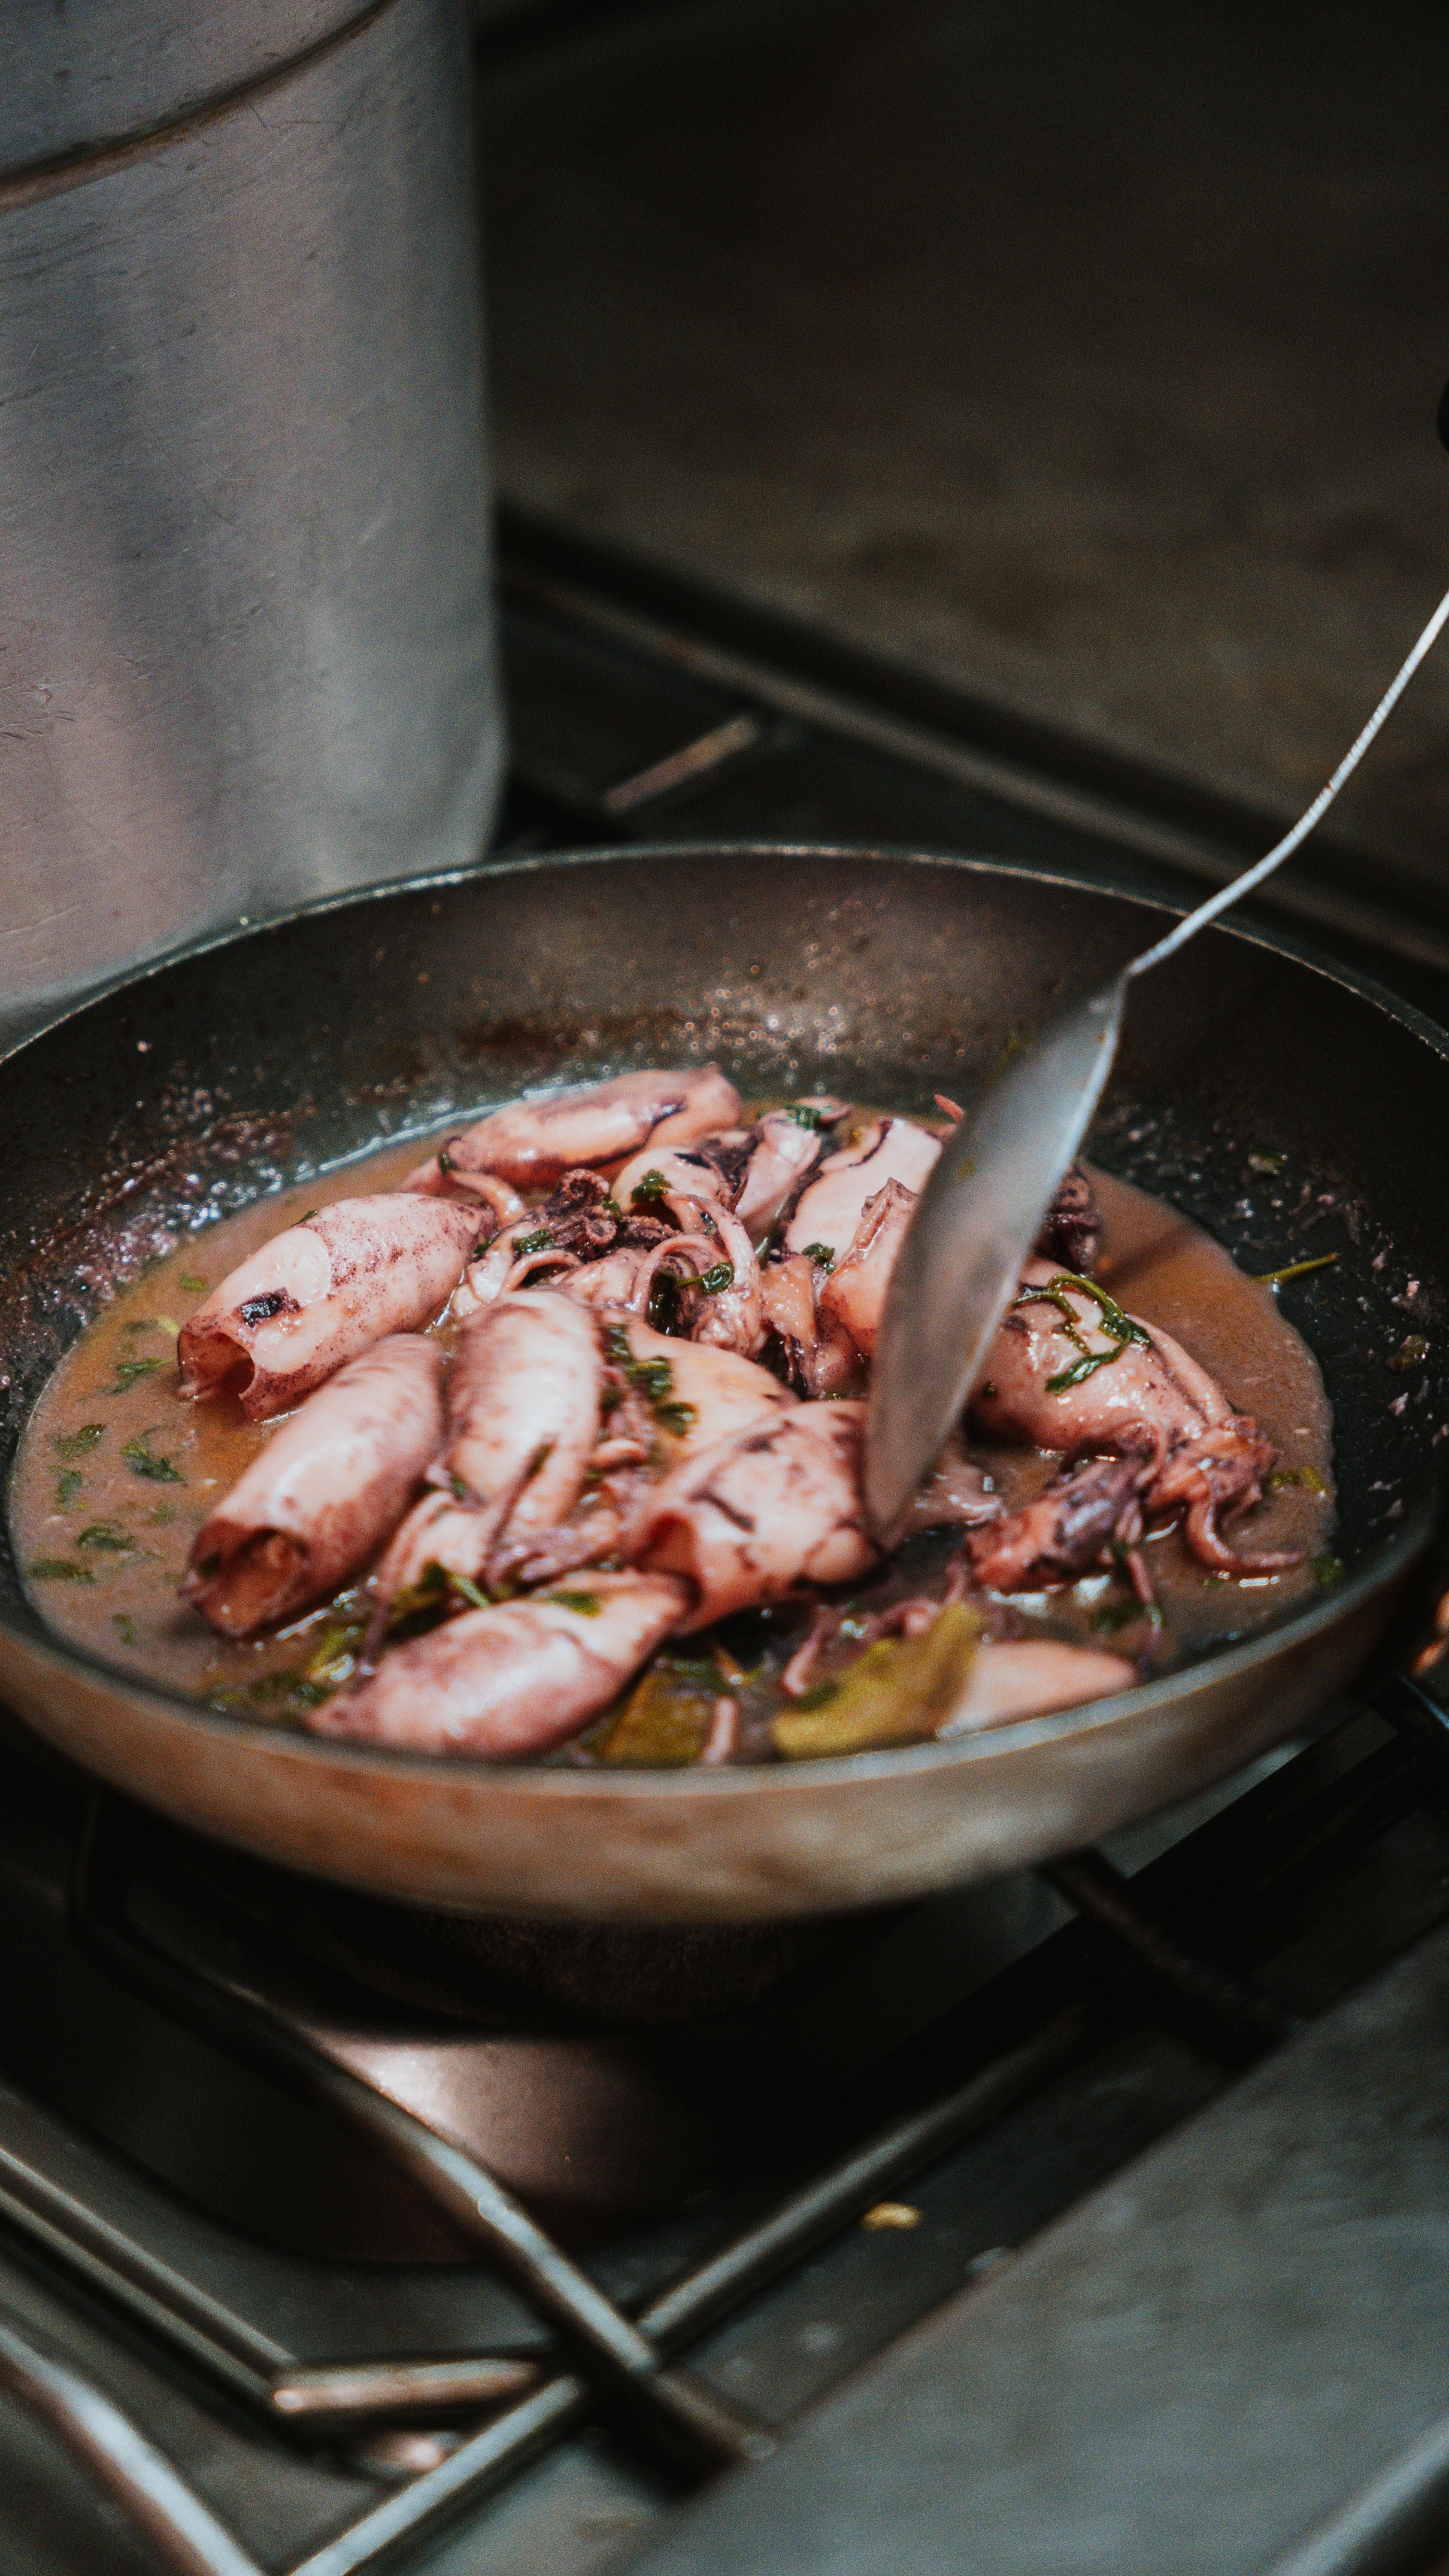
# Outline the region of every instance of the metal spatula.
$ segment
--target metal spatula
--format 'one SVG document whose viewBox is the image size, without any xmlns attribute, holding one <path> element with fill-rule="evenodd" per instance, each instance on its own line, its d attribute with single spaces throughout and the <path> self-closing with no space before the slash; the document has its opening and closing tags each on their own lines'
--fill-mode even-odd
<svg viewBox="0 0 1449 2576">
<path fill-rule="evenodd" d="M 1449 619 L 1446 595 L 1346 756 L 1298 823 L 1261 859 L 1217 892 L 1097 992 L 1059 1015 L 950 1135 L 923 1191 L 895 1267 L 873 1364 L 865 1469 L 865 1500 L 872 1531 L 887 1546 L 899 1537 L 913 1497 L 964 1406 L 1055 1189 L 1082 1143 L 1116 1055 L 1129 986 L 1259 885 L 1303 843 L 1355 769 Z"/>
</svg>

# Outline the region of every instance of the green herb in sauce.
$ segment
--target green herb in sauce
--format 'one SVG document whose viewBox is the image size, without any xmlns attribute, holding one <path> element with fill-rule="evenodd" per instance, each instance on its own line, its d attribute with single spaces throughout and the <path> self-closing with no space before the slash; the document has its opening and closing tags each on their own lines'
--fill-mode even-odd
<svg viewBox="0 0 1449 2576">
<path fill-rule="evenodd" d="M 58 1454 L 68 1459 L 88 1454 L 98 1445 L 104 1435 L 105 1425 L 98 1423 L 84 1424 L 72 1433 L 55 1435 L 53 1444 Z"/>
<path fill-rule="evenodd" d="M 122 1446 L 121 1454 L 133 1474 L 153 1482 L 182 1484 L 186 1481 L 165 1454 L 152 1451 L 148 1445 L 150 1435 L 147 1431 Z"/>
<path fill-rule="evenodd" d="M 1264 1274 L 1251 1274 L 1258 1284 L 1277 1286 L 1311 1273 L 1336 1264 L 1339 1258 L 1337 1251 L 1300 1261 Z"/>
<path fill-rule="evenodd" d="M 132 1536 L 113 1522 L 96 1522 L 81 1531 L 76 1541 L 77 1547 L 103 1553 L 131 1553 L 135 1551 L 137 1543 Z"/>
<path fill-rule="evenodd" d="M 678 1435 L 688 1432 L 697 1418 L 697 1408 L 673 1397 L 673 1373 L 671 1363 L 663 1358 L 640 1360 L 634 1354 L 624 1326 L 606 1326 L 603 1340 L 610 1359 L 625 1377 L 629 1385 L 644 1396 L 661 1427 Z"/>
<path fill-rule="evenodd" d="M 1310 1465 L 1292 1468 L 1274 1470 L 1266 1480 L 1266 1492 L 1271 1495 L 1286 1489 L 1302 1489 L 1323 1496 L 1329 1490 L 1322 1477 Z"/>
<path fill-rule="evenodd" d="M 133 1360 L 122 1360 L 117 1365 L 117 1383 L 102 1392 L 111 1397 L 125 1394 L 140 1380 L 160 1370 L 165 1365 L 160 1355 Z"/>
</svg>

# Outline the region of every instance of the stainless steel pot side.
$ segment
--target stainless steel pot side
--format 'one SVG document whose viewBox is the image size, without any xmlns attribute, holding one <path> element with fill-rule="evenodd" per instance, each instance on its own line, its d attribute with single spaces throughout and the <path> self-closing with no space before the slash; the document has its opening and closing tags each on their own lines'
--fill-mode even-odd
<svg viewBox="0 0 1449 2576">
<path fill-rule="evenodd" d="M 33 1025 L 57 1000 L 201 935 L 341 889 L 472 862 L 486 842 L 502 762 L 489 577 L 470 73 L 462 0 L 66 0 L 14 0 L 0 85 L 0 889 L 1 1027 Z"/>
<path fill-rule="evenodd" d="M 1430 1534 L 1436 1501 L 1449 1219 L 1422 1174 L 1449 1112 L 1449 1038 L 1375 990 L 1262 934 L 1217 929 L 1140 997 L 1096 1150 L 1231 1234 L 1248 1151 L 1311 1176 L 1304 1221 L 1333 1193 L 1339 1266 L 1318 1276 L 1312 1326 L 1333 1401 L 1344 1579 L 1273 1630 L 1113 1701 L 943 1744 L 826 1763 L 646 1774 L 404 1758 L 199 1711 L 54 1641 L 28 1602 L 13 1559 L 0 1563 L 0 1691 L 29 1724 L 84 1767 L 182 1822 L 315 1875 L 436 1906 L 498 1914 L 653 1923 L 806 1916 L 966 1882 L 1079 1845 L 1209 1784 L 1297 1727 L 1353 1676 L 1381 1633 Z M 310 1167 L 536 1082 L 640 1061 L 720 1058 L 747 1089 L 833 1088 L 903 1104 L 985 1079 L 1012 1035 L 1139 947 L 1161 914 L 1121 896 L 1004 864 L 848 851 L 689 848 L 537 860 L 307 911 L 290 922 L 164 967 L 74 1014 L 0 1063 L 0 1118 L 17 1145 L 0 1172 L 0 1371 L 7 1382 L 6 1456 L 45 1377 L 119 1266 L 308 1160 Z M 1423 1282 L 1414 1317 L 1431 1348 L 1421 1381 L 1390 1373 L 1406 1263 Z"/>
</svg>

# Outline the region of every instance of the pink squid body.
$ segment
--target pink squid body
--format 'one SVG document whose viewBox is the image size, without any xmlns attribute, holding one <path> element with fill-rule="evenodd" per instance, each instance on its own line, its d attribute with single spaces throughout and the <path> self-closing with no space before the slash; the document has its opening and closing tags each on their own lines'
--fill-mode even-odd
<svg viewBox="0 0 1449 2576">
<path fill-rule="evenodd" d="M 377 1574 L 376 1589 L 386 1599 L 419 1580 L 430 1562 L 477 1581 L 499 1537 L 548 1530 L 564 1519 L 577 1501 L 599 1427 L 603 1372 L 598 1332 L 591 1313 L 551 1291 L 524 1290 L 487 1305 L 463 1327 L 447 1391 L 447 1434 L 429 1481 L 442 1489 L 425 1497 L 398 1532 Z"/>
<path fill-rule="evenodd" d="M 671 1368 L 671 1401 L 689 1408 L 693 1418 L 682 1431 L 665 1430 L 661 1437 L 672 1469 L 693 1460 L 748 1424 L 796 1406 L 796 1398 L 766 1369 L 735 1352 L 706 1343 L 688 1342 L 658 1333 L 633 1314 L 603 1317 L 625 1331 L 632 1357 L 638 1362 L 663 1361 Z"/>
<path fill-rule="evenodd" d="M 794 1253 L 779 1261 L 767 1262 L 760 1271 L 764 1320 L 777 1336 L 789 1368 L 791 1385 L 815 1400 L 835 1395 L 859 1381 L 859 1361 L 855 1346 L 842 1324 L 821 1305 L 819 1294 L 827 1274 L 803 1254 Z"/>
<path fill-rule="evenodd" d="M 347 1362 L 387 1335 L 418 1330 L 439 1313 L 457 1286 L 477 1231 L 478 1213 L 462 1206 L 389 1194 L 336 1201 L 280 1234 L 231 1273 L 183 1326 L 177 1348 L 184 1391 L 203 1396 L 229 1388 L 251 1418 L 265 1418 L 290 1408 Z"/>
<path fill-rule="evenodd" d="M 820 1290 L 820 1308 L 843 1325 L 856 1349 L 865 1357 L 873 1355 L 883 1316 L 890 1278 L 918 1202 L 918 1193 L 892 1178 L 867 1201 L 846 1252 Z"/>
<path fill-rule="evenodd" d="M 972 1399 L 971 1412 L 985 1434 L 1070 1453 L 1113 1447 L 1114 1435 L 1128 1425 L 1148 1431 L 1161 1457 L 1185 1435 L 1239 1419 L 1209 1374 L 1169 1336 L 1153 1327 L 1149 1346 L 1133 1342 L 1075 1387 L 1048 1393 L 1048 1379 L 1068 1371 L 1082 1355 L 1066 1335 L 1058 1306 L 1042 1302 L 1014 1307 L 997 1330 Z M 1119 1347 L 1101 1328 L 1099 1306 L 1082 1291 L 1063 1292 L 1090 1353 L 1110 1354 Z M 1061 1273 L 1051 1262 L 1035 1258 L 1023 1269 L 1022 1288 L 1045 1287 Z"/>
<path fill-rule="evenodd" d="M 865 1532 L 859 1486 L 865 1406 L 854 1403 L 799 1404 L 769 1421 L 747 1426 L 673 1472 L 645 1503 L 630 1538 L 630 1558 L 641 1566 L 685 1577 L 695 1596 L 682 1628 L 699 1629 L 734 1611 L 781 1597 L 799 1583 L 833 1584 L 853 1580 L 873 1563 L 876 1551 Z"/>
<path fill-rule="evenodd" d="M 470 1611 L 428 1634 L 392 1648 L 378 1671 L 357 1691 L 339 1694 L 307 1717 L 314 1732 L 416 1752 L 511 1760 L 541 1754 L 574 1734 L 611 1700 L 676 1624 L 689 1596 L 683 1584 L 658 1575 L 592 1573 L 575 1588 Z"/>
<path fill-rule="evenodd" d="M 786 1252 L 804 1252 L 816 1243 L 826 1246 L 838 1262 L 844 1256 L 861 1221 L 867 1201 L 893 1179 L 917 1195 L 939 1156 L 940 1142 L 910 1121 L 896 1116 L 871 1127 L 858 1143 L 827 1156 L 797 1205 L 785 1232 Z"/>
<path fill-rule="evenodd" d="M 1101 1328 L 1100 1307 L 1081 1290 L 1061 1289 L 1088 1354 L 1114 1354 L 1077 1385 L 1051 1390 L 1050 1379 L 1069 1373 L 1085 1354 L 1068 1336 L 1060 1309 L 1044 1299 L 1017 1305 L 1002 1321 L 970 1405 L 975 1422 L 987 1436 L 1023 1441 L 1079 1459 L 1105 1452 L 1111 1466 L 1065 1472 L 1026 1510 L 1003 1521 L 971 1550 L 977 1580 L 1001 1590 L 1063 1578 L 1093 1561 L 1112 1534 L 1135 1543 L 1143 1515 L 1184 1510 L 1186 1541 L 1200 1560 L 1218 1570 L 1243 1574 L 1277 1572 L 1298 1561 L 1292 1551 L 1254 1555 L 1229 1549 L 1217 1523 L 1256 1504 L 1276 1454 L 1251 1417 L 1235 1411 L 1209 1374 L 1169 1335 L 1154 1327 L 1148 1340 L 1120 1345 Z M 1059 1275 L 1048 1261 L 1034 1260 L 1023 1273 L 1023 1288 L 1045 1288 Z"/>
<path fill-rule="evenodd" d="M 1134 1687 L 1140 1677 L 1132 1662 L 1109 1652 L 1051 1640 L 989 1643 L 970 1659 L 963 1689 L 947 1722 L 937 1732 L 942 1740 L 1103 1698 Z"/>
<path fill-rule="evenodd" d="M 753 1243 L 758 1245 L 770 1234 L 787 1200 L 821 1159 L 824 1144 L 820 1131 L 793 1118 L 787 1109 L 767 1112 L 758 1121 L 755 1141 L 733 1211 Z"/>
<path fill-rule="evenodd" d="M 648 1145 L 685 1144 L 734 1124 L 741 1109 L 737 1092 L 715 1066 L 685 1071 L 638 1070 L 585 1088 L 560 1092 L 539 1101 L 510 1104 L 460 1134 L 446 1138 L 443 1150 L 453 1171 L 465 1181 L 470 1172 L 488 1172 L 520 1189 L 552 1187 L 571 1166 L 608 1170 Z M 425 1191 L 446 1186 L 447 1172 L 436 1157 L 409 1178 L 408 1189 Z"/>
<path fill-rule="evenodd" d="M 437 1448 L 442 1429 L 442 1350 L 423 1336 L 392 1336 L 346 1366 L 279 1429 L 195 1536 L 182 1593 L 221 1635 L 246 1638 L 328 1595 L 361 1568 L 394 1526 Z"/>
</svg>

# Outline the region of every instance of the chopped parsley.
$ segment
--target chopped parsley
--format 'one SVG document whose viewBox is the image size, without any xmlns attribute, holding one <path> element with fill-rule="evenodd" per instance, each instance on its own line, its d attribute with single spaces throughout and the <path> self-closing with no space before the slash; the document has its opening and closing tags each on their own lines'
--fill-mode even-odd
<svg viewBox="0 0 1449 2576">
<path fill-rule="evenodd" d="M 160 1355 L 134 1359 L 121 1360 L 117 1366 L 117 1383 L 104 1391 L 107 1395 L 116 1396 L 126 1393 L 137 1381 L 158 1371 L 164 1365 Z"/>
<path fill-rule="evenodd" d="M 630 1385 L 644 1397 L 661 1427 L 678 1435 L 686 1433 L 697 1420 L 697 1408 L 674 1397 L 672 1364 L 663 1357 L 641 1361 L 633 1353 L 625 1327 L 611 1325 L 605 1329 L 604 1340 L 608 1356 Z"/>
<path fill-rule="evenodd" d="M 553 1248 L 554 1236 L 548 1227 L 539 1227 L 527 1235 L 515 1238 L 513 1249 L 516 1255 L 523 1256 Z"/>
<path fill-rule="evenodd" d="M 185 1290 L 191 1293 L 203 1293 L 207 1285 L 204 1278 L 194 1273 L 185 1273 L 180 1276 L 179 1285 Z"/>
<path fill-rule="evenodd" d="M 133 1647 L 138 1643 L 134 1620 L 128 1613 L 113 1614 L 112 1622 L 123 1644 Z"/>
<path fill-rule="evenodd" d="M 123 1446 L 121 1454 L 133 1474 L 153 1482 L 182 1484 L 186 1481 L 165 1454 L 152 1451 L 148 1446 L 149 1434 L 145 1432 Z"/>
<path fill-rule="evenodd" d="M 128 1533 L 112 1522 L 98 1522 L 90 1525 L 79 1534 L 76 1544 L 79 1548 L 106 1553 L 132 1553 L 137 1543 Z"/>
<path fill-rule="evenodd" d="M 544 1594 L 544 1599 L 579 1615 L 589 1617 L 598 1616 L 602 1605 L 598 1594 L 593 1591 L 560 1589 Z"/>
<path fill-rule="evenodd" d="M 103 1437 L 105 1427 L 101 1422 L 82 1425 L 72 1433 L 55 1435 L 53 1444 L 60 1456 L 70 1459 L 87 1454 L 97 1446 Z"/>
<path fill-rule="evenodd" d="M 806 1257 L 828 1273 L 834 1270 L 835 1252 L 831 1246 L 823 1242 L 813 1242 L 804 1248 Z"/>
<path fill-rule="evenodd" d="M 713 1295 L 720 1293 L 734 1282 L 733 1264 L 723 1260 L 701 1274 L 676 1275 L 674 1283 L 678 1289 L 696 1288 Z"/>
<path fill-rule="evenodd" d="M 1274 1470 L 1266 1479 L 1266 1491 L 1271 1495 L 1288 1488 L 1303 1488 L 1323 1496 L 1328 1490 L 1321 1476 L 1310 1466 L 1300 1466 L 1294 1468 Z"/>
<path fill-rule="evenodd" d="M 56 1508 L 62 1511 L 67 1510 L 83 1485 L 84 1479 L 80 1469 L 67 1469 L 58 1476 L 56 1487 Z"/>
<path fill-rule="evenodd" d="M 36 1559 L 31 1568 L 32 1578 L 43 1580 L 64 1580 L 87 1583 L 94 1581 L 93 1569 L 74 1561 L 51 1557 Z"/>
<path fill-rule="evenodd" d="M 1081 1275 L 1058 1272 L 1046 1286 L 1024 1290 L 1013 1302 L 1014 1308 L 1038 1301 L 1055 1305 L 1062 1317 L 1065 1337 L 1082 1356 L 1046 1381 L 1046 1392 L 1055 1394 L 1066 1393 L 1121 1357 L 1131 1343 L 1151 1349 L 1151 1338 L 1147 1330 L 1121 1308 L 1104 1288 Z M 1095 1353 L 1083 1336 L 1068 1294 L 1073 1289 L 1096 1302 L 1099 1312 L 1097 1328 L 1114 1343 L 1113 1349 Z"/>
<path fill-rule="evenodd" d="M 821 1111 L 804 1103 L 786 1103 L 783 1114 L 801 1127 L 820 1133 L 831 1123 Z"/>
<path fill-rule="evenodd" d="M 631 1206 L 645 1207 L 664 1198 L 667 1191 L 667 1185 L 664 1175 L 657 1168 L 650 1168 L 642 1174 L 639 1181 L 631 1190 Z"/>
</svg>

